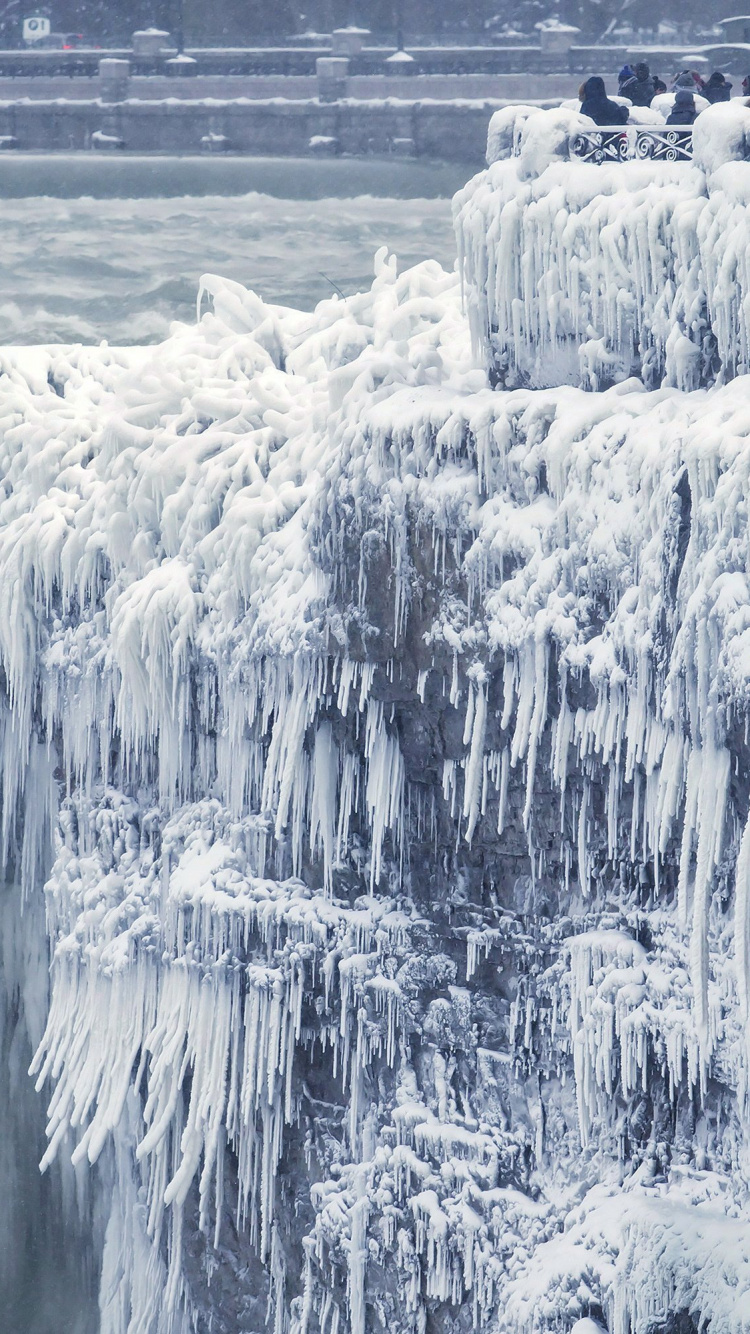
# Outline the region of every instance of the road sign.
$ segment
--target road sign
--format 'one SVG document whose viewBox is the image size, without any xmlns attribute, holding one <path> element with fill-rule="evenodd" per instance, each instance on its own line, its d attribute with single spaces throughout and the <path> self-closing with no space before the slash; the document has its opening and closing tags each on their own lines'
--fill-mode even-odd
<svg viewBox="0 0 750 1334">
<path fill-rule="evenodd" d="M 29 43 L 33 43 L 49 36 L 51 31 L 51 23 L 49 17 L 39 16 L 31 16 L 24 19 L 23 24 L 23 40 Z"/>
</svg>

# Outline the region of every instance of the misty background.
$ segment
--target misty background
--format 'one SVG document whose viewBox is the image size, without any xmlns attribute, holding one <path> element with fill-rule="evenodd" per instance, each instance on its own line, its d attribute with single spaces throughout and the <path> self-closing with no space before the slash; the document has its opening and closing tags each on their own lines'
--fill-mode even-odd
<svg viewBox="0 0 750 1334">
<path fill-rule="evenodd" d="M 670 23 L 681 36 L 708 31 L 726 11 L 694 0 L 667 0 L 656 7 L 647 0 L 561 0 L 557 5 L 544 0 L 443 0 L 308 0 L 308 4 L 290 0 L 193 0 L 57 0 L 36 6 L 32 0 L 13 0 L 0 7 L 0 41 L 7 46 L 21 45 L 22 18 L 31 13 L 51 17 L 53 30 L 80 34 L 94 45 L 125 45 L 134 30 L 156 26 L 172 33 L 182 27 L 186 46 L 222 45 L 253 46 L 315 33 L 330 33 L 336 27 L 354 25 L 369 29 L 375 39 L 392 40 L 400 29 L 407 38 L 429 41 L 448 37 L 483 41 L 508 39 L 515 32 L 528 36 L 538 22 L 554 17 L 579 27 L 585 36 L 595 41 L 618 28 L 656 31 L 659 24 Z"/>
</svg>

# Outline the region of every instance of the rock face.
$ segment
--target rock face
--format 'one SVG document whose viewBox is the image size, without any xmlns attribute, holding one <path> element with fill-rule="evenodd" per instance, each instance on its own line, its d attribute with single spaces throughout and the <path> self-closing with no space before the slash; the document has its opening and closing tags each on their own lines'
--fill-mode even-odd
<svg viewBox="0 0 750 1334">
<path fill-rule="evenodd" d="M 746 708 L 749 619 L 747 380 L 691 394 L 648 390 L 634 378 L 595 394 L 573 387 L 493 391 L 473 356 L 456 277 L 429 263 L 400 276 L 381 254 L 370 293 L 322 303 L 313 315 L 267 307 L 236 284 L 205 278 L 212 309 L 157 350 L 20 351 L 4 356 L 0 587 L 4 855 L 28 893 L 40 894 L 48 843 L 47 920 L 53 956 L 49 1018 L 33 1066 L 50 1099 L 48 1162 L 64 1147 L 106 1183 L 100 1306 L 102 1334 L 174 1331 L 365 1331 L 657 1334 L 737 1334 L 748 1327 L 746 1027 L 750 982 L 750 847 Z"/>
</svg>

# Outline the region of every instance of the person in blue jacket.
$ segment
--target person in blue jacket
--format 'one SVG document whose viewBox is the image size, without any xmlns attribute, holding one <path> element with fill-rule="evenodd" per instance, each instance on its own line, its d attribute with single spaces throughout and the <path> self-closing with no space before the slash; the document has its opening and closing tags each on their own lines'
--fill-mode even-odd
<svg viewBox="0 0 750 1334">
<path fill-rule="evenodd" d="M 598 126 L 617 126 L 628 122 L 628 109 L 607 97 L 603 79 L 599 76 L 591 76 L 583 86 L 584 97 L 581 106 L 581 113 L 591 118 Z"/>
<path fill-rule="evenodd" d="M 655 79 L 651 76 L 648 64 L 644 62 L 638 62 L 634 68 L 633 78 L 624 81 L 620 88 L 621 94 L 629 99 L 636 106 L 649 107 L 656 92 Z"/>
</svg>

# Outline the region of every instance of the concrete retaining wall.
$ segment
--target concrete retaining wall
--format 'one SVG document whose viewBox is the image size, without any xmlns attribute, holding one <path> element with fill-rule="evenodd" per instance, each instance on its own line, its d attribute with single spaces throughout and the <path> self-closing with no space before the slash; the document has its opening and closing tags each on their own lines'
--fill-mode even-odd
<svg viewBox="0 0 750 1334">
<path fill-rule="evenodd" d="M 538 45 L 529 44 L 464 47 L 423 47 L 408 45 L 414 60 L 414 72 L 425 74 L 534 74 L 574 72 L 591 73 L 620 68 L 626 60 L 647 59 L 652 67 L 668 75 L 690 63 L 693 54 L 720 68 L 736 68 L 732 62 L 739 59 L 744 69 L 745 61 L 740 47 L 736 44 L 714 44 L 703 47 L 662 46 L 645 49 L 616 45 L 573 45 L 569 51 L 543 52 Z M 199 75 L 265 75 L 314 76 L 316 59 L 332 54 L 329 44 L 310 47 L 246 48 L 190 48 L 186 53 L 197 61 Z M 135 57 L 130 49 L 71 51 L 0 50 L 0 77 L 94 76 L 102 56 L 130 59 L 133 74 L 144 75 L 164 73 L 167 59 L 176 53 L 171 49 L 153 57 Z M 367 47 L 351 58 L 351 74 L 364 75 L 383 73 L 386 59 L 393 53 L 393 47 Z"/>
<path fill-rule="evenodd" d="M 532 70 L 564 71 L 567 63 L 564 55 L 543 56 L 538 46 L 502 47 L 409 47 L 416 64 L 415 72 L 434 73 L 492 73 L 506 71 L 526 72 Z M 315 75 L 316 59 L 331 55 L 330 44 L 306 47 L 250 48 L 189 48 L 186 53 L 198 61 L 199 73 L 209 75 Z M 37 50 L 0 51 L 0 76 L 81 75 L 94 74 L 103 55 L 130 59 L 134 73 L 145 75 L 162 71 L 167 59 L 176 53 L 170 48 L 155 57 L 136 56 L 130 49 L 104 50 Z M 387 58 L 393 54 L 394 46 L 366 48 L 352 58 L 353 73 L 364 74 L 383 72 Z"/>
<path fill-rule="evenodd" d="M 463 47 L 408 47 L 415 61 L 414 71 L 428 74 L 526 72 L 564 72 L 569 65 L 565 53 L 543 53 L 538 45 Z M 306 47 L 250 48 L 190 48 L 185 52 L 198 62 L 198 73 L 206 75 L 315 75 L 316 59 L 332 55 L 330 44 Z M 105 50 L 36 50 L 0 51 L 0 75 L 9 77 L 73 75 L 82 76 L 94 74 L 102 56 L 130 59 L 134 73 L 146 75 L 163 71 L 166 61 L 176 52 L 167 48 L 156 56 L 137 56 L 129 49 Z M 394 53 L 394 46 L 366 47 L 352 58 L 352 72 L 363 75 L 383 72 L 386 60 Z"/>
<path fill-rule="evenodd" d="M 393 97 L 416 101 L 426 98 L 439 100 L 464 99 L 561 99 L 576 96 L 581 77 L 571 74 L 510 74 L 414 75 L 397 77 L 382 75 L 356 75 L 348 79 L 346 97 L 357 99 L 372 100 Z M 190 101 L 209 98 L 225 101 L 241 98 L 260 100 L 282 97 L 291 100 L 314 99 L 319 91 L 315 76 L 232 76 L 208 75 L 176 80 L 162 75 L 136 76 L 129 80 L 127 96 L 132 99 L 154 100 L 178 97 Z M 49 101 L 58 99 L 91 100 L 99 95 L 99 82 L 96 77 L 10 78 L 0 76 L 0 101 L 25 99 Z M 602 68 L 608 87 L 616 88 L 616 73 Z"/>
<path fill-rule="evenodd" d="M 194 153 L 207 148 L 261 155 L 304 155 L 312 150 L 310 140 L 326 141 L 316 147 L 335 153 L 352 155 L 400 153 L 476 165 L 483 163 L 488 122 L 493 111 L 505 104 L 501 99 L 470 102 L 347 101 L 325 104 L 313 101 L 127 102 L 107 105 L 99 101 L 0 102 L 0 135 L 19 149 L 43 151 L 119 147 L 131 152 Z"/>
</svg>

